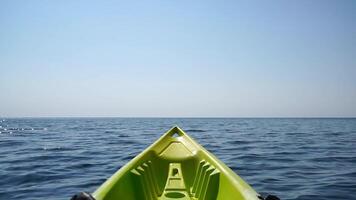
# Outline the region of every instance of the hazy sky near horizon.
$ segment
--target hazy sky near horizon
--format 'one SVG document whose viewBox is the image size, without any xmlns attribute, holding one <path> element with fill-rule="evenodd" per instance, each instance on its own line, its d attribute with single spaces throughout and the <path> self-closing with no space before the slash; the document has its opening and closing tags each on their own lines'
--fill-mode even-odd
<svg viewBox="0 0 356 200">
<path fill-rule="evenodd" d="M 47 116 L 73 116 L 204 117 L 327 117 L 356 116 L 356 2 L 351 0 L 329 1 L 314 0 L 282 1 L 139 1 L 24 1 L 2 0 L 0 4 L 0 117 Z"/>
</svg>

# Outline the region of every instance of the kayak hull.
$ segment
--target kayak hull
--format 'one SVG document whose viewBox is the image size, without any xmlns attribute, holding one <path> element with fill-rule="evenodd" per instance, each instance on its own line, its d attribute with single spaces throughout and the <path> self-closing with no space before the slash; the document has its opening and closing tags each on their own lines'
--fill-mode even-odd
<svg viewBox="0 0 356 200">
<path fill-rule="evenodd" d="M 127 200 L 200 200 L 240 200 L 248 199 L 250 200 L 259 199 L 259 195 L 249 185 L 222 162 L 196 142 L 182 130 L 178 127 L 173 127 L 149 147 L 125 165 L 100 186 L 93 194 L 96 200 L 118 200 L 122 199 Z"/>
</svg>

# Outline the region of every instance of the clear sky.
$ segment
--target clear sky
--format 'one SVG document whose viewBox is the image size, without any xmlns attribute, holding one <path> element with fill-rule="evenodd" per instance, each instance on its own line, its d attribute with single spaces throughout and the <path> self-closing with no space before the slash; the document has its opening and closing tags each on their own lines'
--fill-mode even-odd
<svg viewBox="0 0 356 200">
<path fill-rule="evenodd" d="M 91 1 L 85 0 L 33 1 L 1 0 L 0 5 L 0 117 L 50 116 L 188 117 L 356 117 L 356 1 L 339 0 L 245 1 L 192 1 L 188 0 L 166 1 Z"/>
</svg>

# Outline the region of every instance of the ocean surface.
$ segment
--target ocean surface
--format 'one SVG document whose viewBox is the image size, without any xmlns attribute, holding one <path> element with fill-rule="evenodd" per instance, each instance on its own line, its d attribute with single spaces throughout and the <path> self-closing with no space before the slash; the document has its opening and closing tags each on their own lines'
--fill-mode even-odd
<svg viewBox="0 0 356 200">
<path fill-rule="evenodd" d="M 122 166 L 143 150 L 174 125 L 178 125 L 207 149 L 213 153 L 244 179 L 258 192 L 263 195 L 274 194 L 285 200 L 318 200 L 329 199 L 356 200 L 356 119 L 282 119 L 206 118 L 202 119 L 196 118 L 171 118 L 165 119 L 151 118 L 15 118 L 13 119 L 0 119 L 0 200 L 9 200 L 51 199 L 68 200 L 76 193 L 82 191 L 92 192 Z"/>
</svg>

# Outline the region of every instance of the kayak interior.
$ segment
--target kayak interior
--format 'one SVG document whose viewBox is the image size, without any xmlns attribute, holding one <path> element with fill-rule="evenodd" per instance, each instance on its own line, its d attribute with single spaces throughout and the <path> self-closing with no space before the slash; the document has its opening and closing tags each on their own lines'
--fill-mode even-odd
<svg viewBox="0 0 356 200">
<path fill-rule="evenodd" d="M 112 200 L 117 199 L 134 200 L 138 199 L 143 200 L 170 200 L 174 199 L 187 200 L 220 200 L 255 199 L 259 199 L 258 194 L 244 181 L 223 163 L 197 143 L 178 127 L 173 127 L 154 143 L 144 151 L 119 170 L 100 187 L 93 194 L 96 200 Z"/>
</svg>

